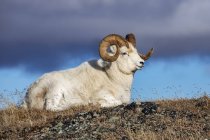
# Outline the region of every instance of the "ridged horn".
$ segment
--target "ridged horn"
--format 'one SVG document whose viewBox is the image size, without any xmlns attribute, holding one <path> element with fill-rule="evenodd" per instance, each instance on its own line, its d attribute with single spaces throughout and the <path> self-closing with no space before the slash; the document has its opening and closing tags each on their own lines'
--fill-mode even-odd
<svg viewBox="0 0 210 140">
<path fill-rule="evenodd" d="M 148 60 L 151 56 L 153 54 L 154 48 L 153 48 L 149 50 L 146 55 L 142 54 L 139 54 L 140 57 L 145 60 Z"/>
<path fill-rule="evenodd" d="M 132 33 L 126 35 L 126 40 L 130 42 L 135 48 L 136 46 L 136 39 L 134 34 Z"/>
<path fill-rule="evenodd" d="M 101 58 L 105 61 L 111 62 L 115 61 L 118 57 L 120 52 L 119 48 L 123 46 L 129 47 L 128 43 L 127 42 L 122 36 L 115 34 L 111 34 L 103 38 L 100 44 L 99 49 L 99 54 Z M 115 54 L 112 56 L 110 56 L 107 52 L 108 48 L 112 45 L 116 45 L 117 50 Z"/>
</svg>

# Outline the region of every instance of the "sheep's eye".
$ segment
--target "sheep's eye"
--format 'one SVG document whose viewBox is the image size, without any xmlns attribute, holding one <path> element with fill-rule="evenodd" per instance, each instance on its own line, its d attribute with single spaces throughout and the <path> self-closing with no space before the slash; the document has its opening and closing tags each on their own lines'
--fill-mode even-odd
<svg viewBox="0 0 210 140">
<path fill-rule="evenodd" d="M 128 55 L 128 53 L 127 52 L 123 52 L 122 55 Z"/>
</svg>

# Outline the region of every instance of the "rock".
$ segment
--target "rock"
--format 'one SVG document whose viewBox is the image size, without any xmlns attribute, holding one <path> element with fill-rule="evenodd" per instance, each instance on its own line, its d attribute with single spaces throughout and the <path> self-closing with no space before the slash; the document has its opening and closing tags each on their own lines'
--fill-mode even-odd
<svg viewBox="0 0 210 140">
<path fill-rule="evenodd" d="M 132 102 L 132 103 L 127 105 L 127 106 L 124 107 L 124 109 L 130 110 L 134 110 L 138 107 L 137 106 L 136 102 Z"/>
<path fill-rule="evenodd" d="M 141 104 L 142 109 L 143 108 L 142 112 L 146 115 L 152 114 L 157 112 L 158 107 L 155 103 L 151 102 L 145 102 Z"/>
<path fill-rule="evenodd" d="M 115 122 L 120 120 L 120 117 L 114 116 L 110 118 L 109 121 L 109 122 L 114 123 L 115 123 Z"/>
</svg>

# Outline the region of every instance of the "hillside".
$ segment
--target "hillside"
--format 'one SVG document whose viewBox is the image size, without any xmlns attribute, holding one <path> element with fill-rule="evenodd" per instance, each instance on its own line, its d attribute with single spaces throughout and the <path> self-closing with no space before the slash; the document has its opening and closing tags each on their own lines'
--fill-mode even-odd
<svg viewBox="0 0 210 140">
<path fill-rule="evenodd" d="M 166 100 L 151 102 L 144 102 L 140 104 L 135 102 L 127 105 L 122 105 L 111 108 L 101 108 L 91 105 L 72 108 L 68 110 L 60 112 L 55 112 L 32 110 L 28 111 L 14 107 L 10 107 L 0 111 L 0 138 L 3 139 L 85 139 L 118 139 L 126 140 L 153 139 L 210 139 L 210 98 L 206 96 L 196 99 L 188 99 Z"/>
</svg>

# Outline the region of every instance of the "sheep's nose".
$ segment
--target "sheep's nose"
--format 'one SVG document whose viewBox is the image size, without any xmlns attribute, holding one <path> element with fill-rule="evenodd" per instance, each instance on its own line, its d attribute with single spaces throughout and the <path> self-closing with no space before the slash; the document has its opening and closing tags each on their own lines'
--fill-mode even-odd
<svg viewBox="0 0 210 140">
<path fill-rule="evenodd" d="M 142 61 L 139 62 L 141 63 L 139 64 L 144 65 L 144 62 Z"/>
</svg>

